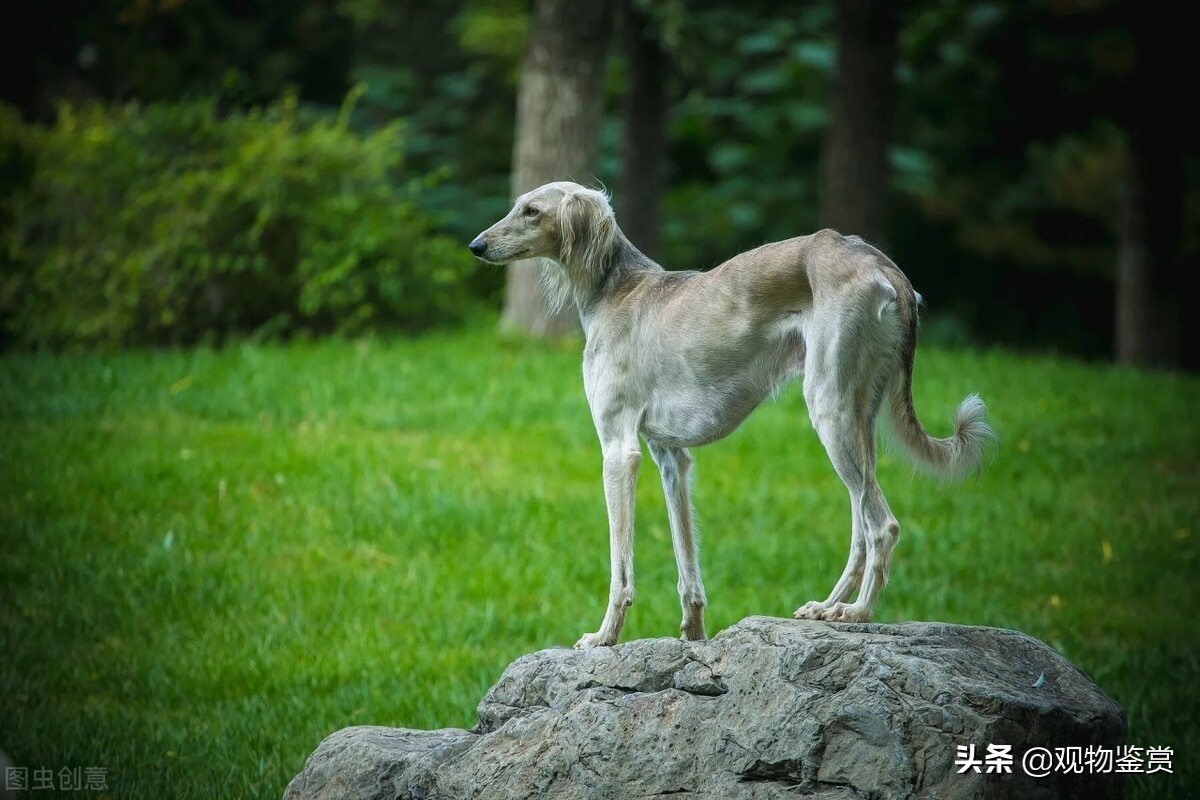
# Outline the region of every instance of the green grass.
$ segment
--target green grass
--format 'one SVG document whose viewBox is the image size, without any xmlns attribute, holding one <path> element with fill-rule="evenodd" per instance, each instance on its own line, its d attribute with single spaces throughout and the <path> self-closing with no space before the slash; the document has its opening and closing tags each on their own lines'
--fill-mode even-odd
<svg viewBox="0 0 1200 800">
<path fill-rule="evenodd" d="M 607 582 L 607 542 L 598 449 L 581 388 L 578 343 L 555 347 L 501 341 L 484 325 L 413 341 L 305 344 L 97 356 L 7 356 L 0 360 L 0 748 L 28 767 L 107 766 L 111 797 L 277 797 L 323 735 L 343 726 L 367 723 L 409 727 L 472 726 L 476 701 L 509 661 L 533 649 L 568 644 L 599 623 Z M 1132 744 L 1174 747 L 1175 776 L 1147 775 L 1132 784 L 1134 798 L 1192 797 L 1200 782 L 1196 590 L 1200 461 L 1200 381 L 1042 358 L 922 349 L 917 362 L 916 405 L 927 426 L 944 434 L 957 401 L 977 389 L 989 404 L 1003 446 L 984 476 L 955 486 L 926 481 L 895 456 L 885 456 L 880 479 L 904 530 L 876 619 L 883 622 L 926 619 L 1017 628 L 1047 641 L 1091 674 L 1129 713 Z M 810 427 L 798 389 L 760 410 L 733 438 L 697 452 L 696 492 L 713 634 L 749 614 L 786 615 L 805 600 L 825 595 L 845 562 L 849 525 L 847 499 Z M 624 638 L 674 635 L 678 619 L 673 559 L 657 476 L 647 459 L 639 485 L 637 559 L 639 592 Z"/>
</svg>

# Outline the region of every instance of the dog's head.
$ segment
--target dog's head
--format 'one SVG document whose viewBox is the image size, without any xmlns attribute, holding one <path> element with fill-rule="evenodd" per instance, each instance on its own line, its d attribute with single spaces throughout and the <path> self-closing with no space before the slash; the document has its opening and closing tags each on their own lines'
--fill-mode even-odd
<svg viewBox="0 0 1200 800">
<path fill-rule="evenodd" d="M 612 245 L 616 227 L 611 207 L 605 193 L 570 182 L 556 182 L 544 185 L 519 197 L 510 211 L 505 217 L 480 234 L 469 244 L 469 248 L 476 257 L 494 264 L 504 264 L 521 259 L 549 258 L 566 267 L 570 274 L 592 273 Z"/>
</svg>

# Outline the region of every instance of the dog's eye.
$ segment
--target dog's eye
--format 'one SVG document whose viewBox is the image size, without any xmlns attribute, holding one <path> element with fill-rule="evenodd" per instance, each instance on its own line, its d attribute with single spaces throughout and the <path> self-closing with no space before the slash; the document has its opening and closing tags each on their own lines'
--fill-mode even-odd
<svg viewBox="0 0 1200 800">
<path fill-rule="evenodd" d="M 524 212 L 524 216 L 528 217 L 532 217 L 536 216 L 540 213 L 538 209 L 532 206 L 527 206 Z"/>
</svg>

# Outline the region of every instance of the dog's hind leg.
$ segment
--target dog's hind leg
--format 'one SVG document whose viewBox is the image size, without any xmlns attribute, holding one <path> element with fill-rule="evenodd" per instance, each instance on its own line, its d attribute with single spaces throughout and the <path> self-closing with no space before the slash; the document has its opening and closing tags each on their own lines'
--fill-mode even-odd
<svg viewBox="0 0 1200 800">
<path fill-rule="evenodd" d="M 852 315 L 842 315 L 835 326 L 814 327 L 810 338 L 808 370 L 805 381 L 805 397 L 813 423 L 839 477 L 847 487 L 851 502 L 852 532 L 850 553 L 844 572 L 825 601 L 809 601 L 793 614 L 798 618 L 834 621 L 868 621 L 887 577 L 890 555 L 900 531 L 876 480 L 875 422 L 893 365 L 887 349 L 888 339 L 872 329 L 879 319 L 860 316 L 856 327 Z M 846 601 L 859 588 L 859 596 L 853 604 Z"/>
<path fill-rule="evenodd" d="M 873 473 L 868 483 L 863 503 L 864 517 L 868 524 L 867 543 L 867 561 L 858 597 L 853 605 L 837 602 L 826 611 L 824 618 L 829 621 L 865 621 L 871 618 L 878 597 L 888 580 L 891 554 L 900 535 L 900 527 L 890 510 Z"/>
<path fill-rule="evenodd" d="M 830 621 L 858 622 L 870 620 L 879 594 L 887 581 L 891 553 L 899 536 L 900 529 L 876 480 L 874 419 L 851 420 L 843 418 L 823 427 L 822 438 L 839 474 L 850 490 L 855 532 L 860 538 L 859 548 L 865 545 L 865 560 L 852 546 L 851 563 L 858 559 L 857 568 L 862 572 L 851 577 L 855 584 L 861 579 L 858 597 L 854 603 L 846 603 L 855 587 L 845 580 L 845 573 L 814 618 Z"/>
<path fill-rule="evenodd" d="M 860 586 L 866 561 L 867 549 L 866 538 L 863 531 L 861 505 L 851 494 L 852 533 L 849 556 L 843 572 L 827 599 L 823 601 L 810 601 L 795 611 L 794 617 L 804 619 L 824 619 L 824 612 L 838 603 L 845 603 Z"/>
<path fill-rule="evenodd" d="M 795 612 L 795 617 L 833 621 L 866 621 L 870 619 L 876 599 L 886 580 L 890 553 L 899 534 L 899 527 L 891 513 L 875 478 L 874 421 L 843 411 L 818 411 L 812 414 L 815 426 L 835 468 L 850 493 L 852 520 L 852 544 L 847 566 L 828 598 L 824 602 L 810 601 Z M 857 601 L 851 605 L 847 601 L 862 581 Z"/>
<path fill-rule="evenodd" d="M 652 457 L 660 470 L 672 536 L 673 547 L 678 569 L 678 588 L 683 615 L 680 627 L 682 638 L 689 640 L 702 640 L 706 638 L 703 615 L 706 604 L 706 596 L 702 580 L 690 501 L 689 476 L 692 458 L 686 449 L 659 445 L 651 442 L 649 448 Z"/>
<path fill-rule="evenodd" d="M 888 506 L 875 476 L 874 422 L 836 413 L 817 415 L 817 429 L 835 468 L 850 492 L 854 531 L 850 557 L 845 571 L 827 600 L 821 603 L 809 603 L 797 610 L 796 617 L 850 622 L 869 621 L 876 601 L 887 580 L 891 552 L 899 536 L 899 526 Z M 861 580 L 857 601 L 851 604 L 846 602 Z"/>
</svg>

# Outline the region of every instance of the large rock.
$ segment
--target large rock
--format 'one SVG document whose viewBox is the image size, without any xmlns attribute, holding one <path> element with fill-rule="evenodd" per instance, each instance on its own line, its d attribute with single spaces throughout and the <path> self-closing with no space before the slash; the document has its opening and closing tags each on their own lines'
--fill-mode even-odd
<svg viewBox="0 0 1200 800">
<path fill-rule="evenodd" d="M 716 798 L 1021 798 L 1120 798 L 1120 775 L 1062 774 L 1035 779 L 1022 771 L 1021 756 L 1029 747 L 1118 746 L 1126 743 L 1124 712 L 1081 671 L 1040 641 L 1014 631 L 927 623 L 895 625 L 838 624 L 751 617 L 702 644 L 661 638 L 587 651 L 548 649 L 513 662 L 479 704 L 476 730 L 417 731 L 370 727 L 347 728 L 326 738 L 286 790 L 286 800 L 394 798 L 634 798 L 676 794 Z M 1012 745 L 1012 774 L 958 773 L 956 747 L 973 744 L 982 759 L 989 743 Z"/>
</svg>

